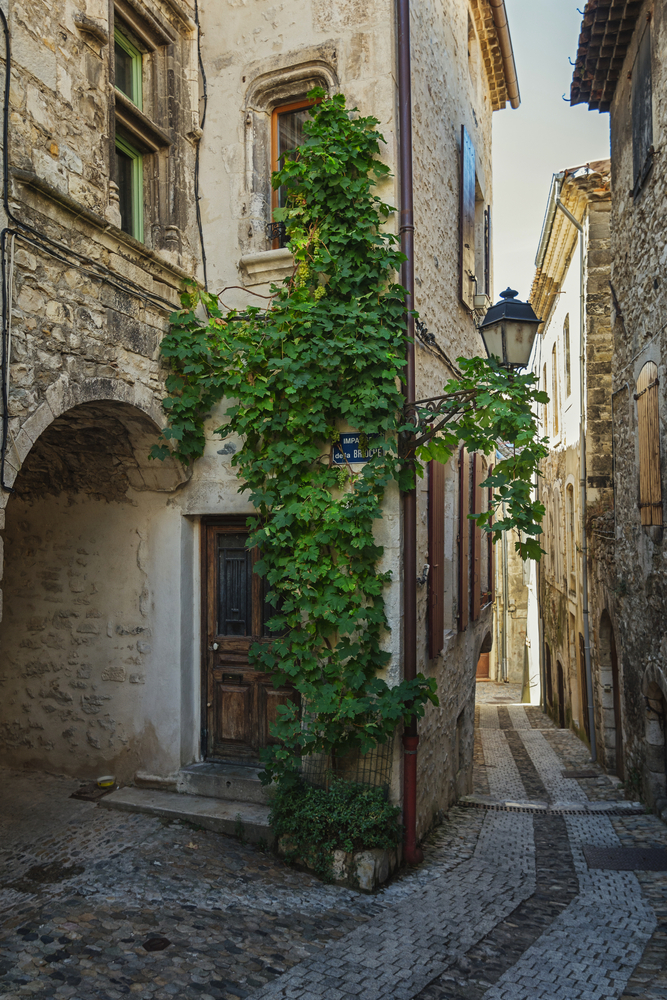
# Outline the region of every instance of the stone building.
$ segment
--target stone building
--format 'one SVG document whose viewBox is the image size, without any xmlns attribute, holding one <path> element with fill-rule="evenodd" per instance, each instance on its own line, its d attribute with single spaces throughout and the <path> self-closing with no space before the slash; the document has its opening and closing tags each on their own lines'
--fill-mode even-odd
<svg viewBox="0 0 667 1000">
<path fill-rule="evenodd" d="M 600 573 L 598 617 L 600 656 L 608 665 L 607 682 L 614 695 L 617 768 L 624 769 L 627 785 L 662 812 L 667 804 L 665 781 L 665 721 L 667 717 L 666 563 L 667 553 L 663 524 L 663 499 L 665 483 L 664 439 L 667 410 L 664 386 L 665 330 L 667 326 L 667 289 L 663 272 L 667 241 L 664 224 L 667 167 L 661 154 L 667 127 L 667 11 L 662 3 L 613 1 L 605 6 L 590 2 L 585 7 L 571 92 L 571 104 L 588 103 L 589 109 L 610 114 L 612 199 L 611 216 L 611 279 L 608 287 L 613 339 L 611 382 L 605 403 L 611 422 L 611 451 L 614 460 L 613 503 L 605 521 L 607 568 Z"/>
<path fill-rule="evenodd" d="M 218 574 L 225 559 L 245 561 L 245 519 L 250 510 L 230 463 L 241 442 L 216 436 L 224 405 L 208 421 L 206 452 L 190 469 L 148 461 L 149 448 L 166 419 L 161 409 L 167 367 L 158 350 L 183 279 L 195 276 L 231 306 L 246 307 L 292 271 L 292 257 L 273 228 L 270 177 L 281 149 L 299 139 L 313 85 L 345 93 L 349 106 L 379 118 L 392 177 L 379 193 L 398 204 L 396 18 L 391 0 L 297 0 L 283 5 L 181 0 L 35 0 L 28 8 L 9 0 L 9 142 L 6 148 L 4 381 L 6 392 L 1 501 L 4 547 L 0 739 L 1 763 L 92 778 L 109 771 L 123 784 L 233 798 L 233 817 L 247 801 L 263 801 L 253 765 L 276 705 L 290 695 L 249 669 L 246 650 L 256 623 L 245 622 L 245 640 L 232 651 L 215 612 Z M 491 297 L 491 117 L 509 101 L 518 107 L 518 92 L 503 2 L 448 0 L 446 4 L 414 3 L 411 24 L 417 309 L 428 329 L 417 344 L 417 397 L 434 396 L 451 373 L 453 358 L 483 351 L 474 318 Z M 420 724 L 418 827 L 419 834 L 470 784 L 475 669 L 481 647 L 492 640 L 488 549 L 465 515 L 485 501 L 479 488 L 488 466 L 479 456 L 460 455 L 420 484 L 418 497 L 419 595 L 418 668 L 438 679 L 441 702 Z M 388 587 L 390 678 L 399 680 L 402 668 L 401 501 L 391 490 L 378 534 L 394 581 Z M 397 740 L 390 794 L 400 802 L 402 758 Z"/>
<path fill-rule="evenodd" d="M 538 704 L 540 699 L 539 672 L 533 677 L 528 676 L 529 664 L 527 657 L 527 634 L 529 601 L 530 563 L 523 560 L 514 548 L 518 537 L 515 531 L 504 534 L 494 547 L 493 560 L 494 582 L 494 629 L 488 661 L 478 663 L 477 680 L 484 680 L 487 675 L 489 680 L 522 685 L 522 701 Z M 499 459 L 505 457 L 499 452 Z"/>
<path fill-rule="evenodd" d="M 537 491 L 546 509 L 542 545 L 545 554 L 539 566 L 531 567 L 529 654 L 533 673 L 542 677 L 545 709 L 561 727 L 572 727 L 586 742 L 590 740 L 585 648 L 584 539 L 588 556 L 588 594 L 594 706 L 600 757 L 612 771 L 615 766 L 615 732 L 609 674 L 601 649 L 605 602 L 603 591 L 607 577 L 606 550 L 609 512 L 612 508 L 610 406 L 612 334 L 610 325 L 609 276 L 611 185 L 608 159 L 558 173 L 553 179 L 537 256 L 530 302 L 542 321 L 531 364 L 550 400 L 539 412 L 541 432 L 548 439 L 549 455 L 543 464 Z M 582 489 L 582 445 L 585 450 L 585 495 Z"/>
</svg>

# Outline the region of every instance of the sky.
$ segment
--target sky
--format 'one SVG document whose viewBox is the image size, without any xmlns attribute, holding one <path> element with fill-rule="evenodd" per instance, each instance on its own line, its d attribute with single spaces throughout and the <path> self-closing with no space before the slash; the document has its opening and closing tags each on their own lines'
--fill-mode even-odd
<svg viewBox="0 0 667 1000">
<path fill-rule="evenodd" d="M 571 108 L 561 97 L 568 96 L 573 69 L 567 58 L 575 60 L 581 20 L 577 7 L 583 10 L 584 0 L 505 0 L 516 62 L 522 104 L 516 111 L 509 106 L 493 114 L 493 161 L 494 179 L 493 230 L 495 299 L 510 284 L 524 301 L 529 295 L 535 268 L 534 263 L 553 173 L 609 156 L 609 115 L 589 111 L 586 104 Z"/>
</svg>

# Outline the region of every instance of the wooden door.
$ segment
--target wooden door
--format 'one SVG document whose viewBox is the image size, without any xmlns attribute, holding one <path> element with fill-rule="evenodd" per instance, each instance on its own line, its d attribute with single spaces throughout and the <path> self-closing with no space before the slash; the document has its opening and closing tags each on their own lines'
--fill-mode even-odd
<svg viewBox="0 0 667 1000">
<path fill-rule="evenodd" d="M 489 680 L 490 670 L 490 653 L 486 652 L 480 654 L 476 670 L 476 680 Z"/>
<path fill-rule="evenodd" d="M 562 664 L 557 660 L 557 672 L 558 702 L 559 724 L 561 729 L 565 729 L 565 705 L 564 682 L 564 674 Z"/>
<path fill-rule="evenodd" d="M 202 749 L 204 757 L 224 760 L 257 762 L 260 748 L 276 741 L 270 734 L 270 724 L 276 719 L 278 706 L 299 698 L 293 689 L 287 686 L 275 687 L 271 675 L 254 670 L 249 662 L 249 648 L 256 641 L 272 641 L 265 623 L 274 611 L 264 601 L 264 580 L 252 571 L 259 553 L 246 547 L 248 535 L 244 518 L 231 518 L 203 524 L 203 666 L 202 689 L 203 698 Z"/>
</svg>

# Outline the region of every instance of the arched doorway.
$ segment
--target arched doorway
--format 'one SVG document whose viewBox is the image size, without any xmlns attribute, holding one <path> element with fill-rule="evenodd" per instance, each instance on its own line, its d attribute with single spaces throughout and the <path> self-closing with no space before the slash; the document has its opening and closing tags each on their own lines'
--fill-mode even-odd
<svg viewBox="0 0 667 1000">
<path fill-rule="evenodd" d="M 602 699 L 603 742 L 605 750 L 605 766 L 620 778 L 624 778 L 621 689 L 614 631 L 608 612 L 605 610 L 601 616 L 599 632 L 599 650 L 600 680 Z"/>
<path fill-rule="evenodd" d="M 161 774 L 178 768 L 180 683 L 178 627 L 181 612 L 178 579 L 182 516 L 169 497 L 185 477 L 175 461 L 149 462 L 148 453 L 157 436 L 154 422 L 132 404 L 100 400 L 73 407 L 55 419 L 40 435 L 25 458 L 6 509 L 4 589 L 4 613 L 0 629 L 0 644 L 6 681 L 0 709 L 0 759 L 6 764 L 90 778 L 109 772 L 126 781 L 141 767 L 161 768 Z"/>
<path fill-rule="evenodd" d="M 558 707 L 558 717 L 559 725 L 561 729 L 565 728 L 565 700 L 564 673 L 562 664 L 559 659 L 557 662 L 557 685 Z"/>
<path fill-rule="evenodd" d="M 476 671 L 476 681 L 486 681 L 490 680 L 490 655 L 493 641 L 491 632 L 488 632 L 483 640 L 478 659 Z"/>
</svg>

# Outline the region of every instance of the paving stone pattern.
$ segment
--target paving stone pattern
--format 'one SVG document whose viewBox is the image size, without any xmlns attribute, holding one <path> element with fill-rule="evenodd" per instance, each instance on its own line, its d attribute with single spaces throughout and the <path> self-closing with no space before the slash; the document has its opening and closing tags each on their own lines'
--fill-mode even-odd
<svg viewBox="0 0 667 1000">
<path fill-rule="evenodd" d="M 494 683 L 478 686 L 474 791 L 497 802 L 495 809 L 455 808 L 427 840 L 423 865 L 404 872 L 374 897 L 323 884 L 270 855 L 230 838 L 149 817 L 114 813 L 68 798 L 76 783 L 50 777 L 4 772 L 0 778 L 0 995 L 6 1000 L 32 996 L 49 1000 L 115 1000 L 126 995 L 155 1000 L 199 997 L 205 1000 L 393 998 L 397 1000 L 618 1000 L 667 1000 L 667 873 L 588 869 L 583 847 L 667 848 L 667 828 L 654 816 L 559 815 L 510 811 L 507 801 L 580 806 L 592 799 L 620 800 L 623 789 L 600 771 L 594 779 L 563 778 L 564 768 L 591 767 L 585 747 L 572 732 L 558 730 L 536 707 L 518 705 L 519 694 Z"/>
</svg>

